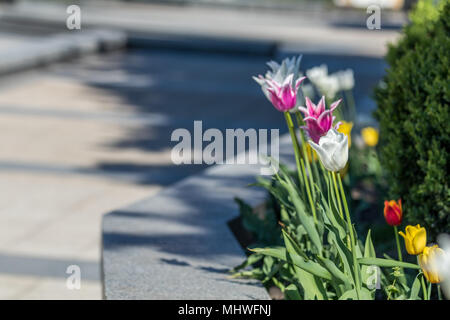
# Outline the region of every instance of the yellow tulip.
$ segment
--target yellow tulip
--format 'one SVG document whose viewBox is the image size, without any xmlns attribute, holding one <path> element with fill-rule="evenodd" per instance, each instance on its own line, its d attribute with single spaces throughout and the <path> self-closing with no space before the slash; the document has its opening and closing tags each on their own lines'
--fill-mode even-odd
<svg viewBox="0 0 450 320">
<path fill-rule="evenodd" d="M 424 249 L 426 245 L 426 229 L 422 227 L 418 224 L 417 226 L 408 225 L 405 229 L 406 234 L 400 231 L 399 234 L 404 238 L 405 242 L 405 246 L 408 253 L 412 255 L 417 255 L 421 253 Z"/>
<path fill-rule="evenodd" d="M 306 152 L 308 159 L 309 162 L 316 161 L 317 161 L 318 157 L 315 151 L 315 149 L 314 151 L 308 142 L 306 145 Z"/>
<path fill-rule="evenodd" d="M 372 127 L 366 127 L 361 130 L 361 134 L 365 144 L 371 147 L 375 146 L 378 144 L 379 136 L 378 130 Z"/>
<path fill-rule="evenodd" d="M 442 278 L 439 274 L 439 267 L 438 265 L 440 257 L 445 254 L 444 250 L 443 250 L 437 246 L 439 245 L 435 245 L 430 247 L 425 247 L 422 254 L 419 255 L 419 263 L 426 278 L 430 283 L 437 283 L 441 282 Z"/>
<path fill-rule="evenodd" d="M 341 123 L 338 129 L 338 132 L 340 132 L 344 134 L 348 137 L 348 145 L 350 148 L 351 144 L 351 131 L 353 127 L 353 123 L 351 122 L 341 121 Z"/>
</svg>

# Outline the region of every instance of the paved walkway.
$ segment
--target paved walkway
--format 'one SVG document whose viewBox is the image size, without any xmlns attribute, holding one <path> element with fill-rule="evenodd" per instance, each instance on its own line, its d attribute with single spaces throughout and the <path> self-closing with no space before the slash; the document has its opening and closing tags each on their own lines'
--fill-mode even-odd
<svg viewBox="0 0 450 320">
<path fill-rule="evenodd" d="M 3 78 L 0 82 L 0 125 L 1 129 L 0 172 L 0 299 L 32 298 L 101 299 L 99 270 L 101 217 L 104 213 L 133 202 L 158 191 L 162 187 L 205 168 L 201 166 L 175 167 L 170 160 L 170 133 L 177 127 L 192 128 L 194 119 L 204 120 L 205 127 L 229 127 L 233 120 L 236 127 L 249 127 L 260 118 L 260 126 L 277 127 L 283 122 L 272 121 L 273 112 L 270 105 L 265 105 L 265 111 L 256 115 L 255 111 L 264 101 L 250 78 L 264 63 L 263 59 L 212 57 L 200 57 L 193 55 L 182 60 L 179 53 L 153 53 L 135 52 L 88 57 L 76 63 L 56 65 L 51 68 Z M 72 264 L 81 266 L 82 290 L 67 290 L 65 269 Z M 237 110 L 246 108 L 248 112 L 237 118 Z M 220 68 L 221 77 L 216 77 L 215 69 Z M 202 67 L 212 71 L 203 73 Z"/>
<path fill-rule="evenodd" d="M 141 184 L 114 178 L 96 168 L 97 164 L 105 161 L 112 165 L 125 161 L 139 165 L 165 164 L 169 162 L 167 150 L 152 152 L 137 150 L 118 150 L 111 145 L 127 135 L 129 129 L 140 127 L 140 121 L 110 121 L 111 115 L 134 115 L 118 96 L 107 94 L 101 89 L 93 88 L 79 79 L 58 73 L 65 71 L 63 67 L 51 72 L 41 72 L 4 79 L 0 91 L 0 117 L 1 137 L 0 160 L 0 245 L 0 299 L 24 299 L 45 298 L 70 299 L 74 298 L 97 299 L 101 297 L 99 267 L 101 218 L 103 213 L 146 196 L 160 188 L 158 184 Z M 81 290 L 67 290 L 65 269 L 72 264 L 81 266 L 82 284 Z"/>
</svg>

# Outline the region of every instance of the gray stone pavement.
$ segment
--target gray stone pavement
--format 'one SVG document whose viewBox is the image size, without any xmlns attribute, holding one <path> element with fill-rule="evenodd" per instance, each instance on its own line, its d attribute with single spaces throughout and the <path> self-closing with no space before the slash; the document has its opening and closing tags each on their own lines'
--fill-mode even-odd
<svg viewBox="0 0 450 320">
<path fill-rule="evenodd" d="M 175 127 L 192 128 L 194 119 L 204 120 L 205 127 L 225 127 L 280 126 L 283 121 L 273 121 L 273 112 L 249 77 L 259 71 L 265 60 L 235 57 L 185 55 L 181 53 L 161 52 L 131 52 L 87 57 L 70 64 L 59 64 L 45 69 L 2 78 L 0 86 L 0 125 L 2 129 L 2 147 L 0 151 L 0 253 L 0 298 L 62 298 L 66 299 L 101 298 L 99 269 L 101 224 L 102 214 L 147 196 L 188 175 L 202 170 L 204 166 L 174 166 L 170 160 L 170 134 Z M 79 265 L 88 276 L 82 280 L 82 290 L 68 290 L 65 286 L 67 265 Z M 264 113 L 257 111 L 265 103 Z"/>
<path fill-rule="evenodd" d="M 98 30 L 92 30 L 88 31 L 75 33 L 37 35 L 33 36 L 0 32 L 0 71 L 0 75 L 13 73 L 22 70 L 41 66 L 58 61 L 72 59 L 78 56 L 114 49 L 124 48 L 126 44 L 126 37 L 124 33 L 116 31 Z"/>
<path fill-rule="evenodd" d="M 0 298 L 13 299 L 57 298 L 68 299 L 101 299 L 100 275 L 99 271 L 101 220 L 103 214 L 148 196 L 185 177 L 201 171 L 205 166 L 174 166 L 170 159 L 170 133 L 177 128 L 193 129 L 193 120 L 203 120 L 203 128 L 267 128 L 281 128 L 281 134 L 285 132 L 283 120 L 265 99 L 251 76 L 265 71 L 265 61 L 271 58 L 263 55 L 235 55 L 179 50 L 161 50 L 154 48 L 87 56 L 69 63 L 57 63 L 46 68 L 0 77 L 0 126 L 1 130 L 0 171 Z M 384 52 L 383 44 L 396 37 L 396 31 L 388 30 L 376 33 L 353 28 L 336 28 L 319 21 L 299 19 L 295 14 L 253 12 L 244 14 L 234 11 L 215 11 L 203 8 L 178 11 L 171 7 L 151 6 L 152 10 L 143 10 L 142 5 L 130 5 L 125 15 L 122 7 L 113 5 L 106 11 L 87 11 L 85 19 L 95 27 L 106 26 L 125 29 L 130 35 L 145 31 L 150 41 L 155 33 L 253 39 L 270 42 L 279 37 L 283 40 L 277 58 L 293 53 L 305 52 L 303 69 L 325 63 L 333 70 L 354 68 L 357 82 L 356 97 L 358 108 L 367 115 L 374 106 L 369 97 L 372 89 L 383 73 L 385 65 L 380 57 Z M 5 31 L 0 36 L 0 52 L 48 38 L 50 31 L 39 31 L 35 33 Z M 66 267 L 73 264 L 82 267 L 82 290 L 66 289 Z M 47 11 L 37 16 L 51 19 Z M 0 24 L 6 12 L 0 10 Z M 21 13 L 30 12 L 23 6 Z M 218 21 L 210 29 L 211 21 Z"/>
<path fill-rule="evenodd" d="M 216 165 L 176 183 L 156 194 L 123 208 L 119 208 L 105 215 L 102 224 L 103 229 L 102 274 L 105 299 L 211 299 L 262 300 L 269 299 L 268 291 L 257 281 L 231 278 L 228 271 L 241 263 L 245 258 L 244 252 L 227 223 L 236 218 L 239 208 L 233 198 L 237 197 L 254 207 L 261 207 L 268 195 L 264 189 L 249 186 L 266 166 L 254 163 L 252 164 Z M 287 132 L 279 140 L 279 161 L 293 168 L 295 164 L 290 136 Z M 250 150 L 235 156 L 238 163 L 250 157 L 258 158 L 258 151 Z"/>
</svg>

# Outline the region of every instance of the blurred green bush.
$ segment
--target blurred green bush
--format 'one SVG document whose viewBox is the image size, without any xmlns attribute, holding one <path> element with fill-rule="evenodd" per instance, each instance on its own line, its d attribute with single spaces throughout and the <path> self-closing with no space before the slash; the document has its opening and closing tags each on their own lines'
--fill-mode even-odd
<svg viewBox="0 0 450 320">
<path fill-rule="evenodd" d="M 449 107 L 450 93 L 449 69 L 450 37 L 450 0 L 420 0 L 410 15 L 411 24 L 404 28 L 402 39 L 396 44 L 389 47 L 387 61 L 390 66 L 383 81 L 375 91 L 375 96 L 378 107 L 374 114 L 380 123 L 380 151 L 381 163 L 387 171 L 390 195 L 394 198 L 401 197 L 404 202 L 405 218 L 410 223 L 415 224 L 419 223 L 427 228 L 431 240 L 435 240 L 436 234 L 450 231 L 450 192 L 448 186 L 449 179 L 450 117 Z"/>
</svg>

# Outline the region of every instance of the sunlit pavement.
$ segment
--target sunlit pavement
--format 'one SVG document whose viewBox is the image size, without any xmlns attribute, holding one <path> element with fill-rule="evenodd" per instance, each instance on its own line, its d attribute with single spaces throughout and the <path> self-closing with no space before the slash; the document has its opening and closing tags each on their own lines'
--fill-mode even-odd
<svg viewBox="0 0 450 320">
<path fill-rule="evenodd" d="M 133 149 L 121 151 L 111 146 L 126 135 L 130 127 L 140 127 L 129 123 L 122 124 L 118 121 L 108 121 L 110 112 L 131 114 L 116 95 L 106 94 L 100 89 L 91 88 L 78 79 L 43 72 L 35 74 L 25 80 L 9 78 L 0 90 L 0 122 L 1 132 L 0 165 L 0 230 L 0 299 L 24 298 L 101 299 L 100 275 L 99 270 L 101 217 L 103 213 L 134 201 L 158 190 L 160 185 L 142 184 L 114 179 L 96 169 L 97 164 L 104 161 L 113 164 L 125 161 L 139 165 L 155 165 L 168 163 L 170 159 L 166 150 L 147 152 Z M 66 285 L 66 268 L 70 265 L 81 266 L 82 281 L 80 290 L 67 290 Z"/>
<path fill-rule="evenodd" d="M 0 281 L 0 299 L 33 298 L 91 299 L 101 298 L 99 265 L 100 255 L 101 218 L 103 214 L 154 193 L 162 187 L 200 170 L 203 166 L 174 167 L 170 158 L 170 132 L 177 127 L 191 128 L 194 119 L 205 120 L 206 125 L 216 127 L 230 125 L 238 107 L 249 107 L 249 111 L 235 125 L 246 127 L 251 126 L 251 115 L 263 101 L 250 89 L 253 84 L 248 77 L 264 62 L 235 58 L 200 59 L 193 55 L 191 60 L 184 60 L 184 69 L 164 71 L 169 64 L 182 63 L 177 54 L 120 54 L 85 58 L 80 62 L 13 76 L 2 79 L 0 90 L 0 125 L 2 129 L 0 155 Z M 81 290 L 67 290 L 66 285 L 66 268 L 70 265 L 80 265 L 82 275 Z M 202 63 L 213 65 L 220 61 L 230 70 L 222 70 L 223 79 L 212 78 L 213 74 L 201 72 L 199 68 Z M 259 125 L 268 125 L 270 107 L 267 112 L 259 113 L 256 118 L 267 120 Z M 233 105 L 232 91 L 238 92 L 241 102 Z M 225 79 L 238 81 L 234 86 L 224 86 Z"/>
</svg>

